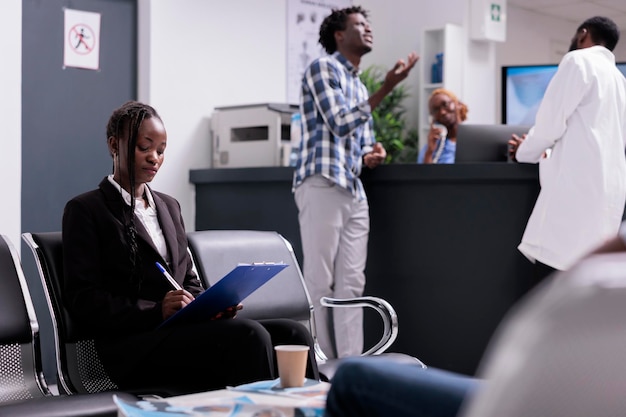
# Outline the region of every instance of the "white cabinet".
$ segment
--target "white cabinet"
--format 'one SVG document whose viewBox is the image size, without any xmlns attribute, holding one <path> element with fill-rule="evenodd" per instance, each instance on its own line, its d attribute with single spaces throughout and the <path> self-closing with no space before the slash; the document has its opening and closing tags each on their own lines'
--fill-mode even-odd
<svg viewBox="0 0 626 417">
<path fill-rule="evenodd" d="M 429 118 L 428 100 L 432 92 L 438 88 L 445 88 L 453 92 L 461 99 L 463 85 L 463 65 L 466 46 L 465 32 L 462 27 L 452 24 L 446 24 L 443 28 L 423 30 L 421 41 L 420 68 L 421 79 L 419 98 L 419 147 L 426 143 L 430 125 Z M 432 74 L 432 67 L 437 61 L 437 54 L 443 54 L 443 67 L 441 73 L 441 80 L 433 83 Z"/>
</svg>

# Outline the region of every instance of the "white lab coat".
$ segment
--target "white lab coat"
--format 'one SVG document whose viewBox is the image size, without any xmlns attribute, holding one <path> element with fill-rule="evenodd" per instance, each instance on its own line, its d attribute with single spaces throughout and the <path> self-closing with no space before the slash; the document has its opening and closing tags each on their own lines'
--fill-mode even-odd
<svg viewBox="0 0 626 417">
<path fill-rule="evenodd" d="M 574 262 L 604 240 L 618 232 L 626 200 L 626 81 L 615 65 L 615 56 L 603 46 L 595 46 L 566 53 L 547 89 L 537 114 L 535 124 L 517 151 L 516 157 L 519 162 L 539 163 L 541 190 L 518 249 L 532 261 L 536 260 L 560 270 L 568 269 Z M 548 158 L 541 157 L 546 149 L 550 149 Z"/>
</svg>

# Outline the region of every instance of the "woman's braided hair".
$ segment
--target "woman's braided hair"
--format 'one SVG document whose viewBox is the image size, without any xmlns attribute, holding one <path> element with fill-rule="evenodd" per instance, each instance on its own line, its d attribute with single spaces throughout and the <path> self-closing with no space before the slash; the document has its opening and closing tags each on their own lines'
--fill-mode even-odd
<svg viewBox="0 0 626 417">
<path fill-rule="evenodd" d="M 155 118 L 162 120 L 154 108 L 146 104 L 135 101 L 128 101 L 114 111 L 109 119 L 106 132 L 107 138 L 114 137 L 118 138 L 118 143 L 120 138 L 127 137 L 127 160 L 125 161 L 128 168 L 129 182 L 131 193 L 131 204 L 129 208 L 124 204 L 124 217 L 125 239 L 130 251 L 129 256 L 132 269 L 130 280 L 139 287 L 142 278 L 139 269 L 140 263 L 137 240 L 137 232 L 134 213 L 135 207 L 135 196 L 133 191 L 135 188 L 135 150 L 140 126 L 144 119 Z M 119 151 L 114 157 L 120 158 Z M 119 183 L 123 183 L 122 178 Z"/>
</svg>

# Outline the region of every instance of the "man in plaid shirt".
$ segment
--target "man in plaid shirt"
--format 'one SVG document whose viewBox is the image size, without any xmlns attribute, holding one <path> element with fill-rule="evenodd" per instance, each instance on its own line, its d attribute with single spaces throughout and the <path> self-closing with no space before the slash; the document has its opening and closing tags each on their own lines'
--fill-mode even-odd
<svg viewBox="0 0 626 417">
<path fill-rule="evenodd" d="M 298 210 L 303 252 L 303 272 L 307 287 L 313 300 L 317 334 L 322 349 L 330 358 L 357 355 L 363 351 L 363 312 L 359 309 L 336 309 L 331 313 L 319 305 L 322 296 L 345 298 L 362 296 L 365 284 L 365 269 L 369 228 L 369 205 L 359 177 L 363 163 L 372 169 L 384 161 L 386 154 L 384 147 L 375 140 L 371 112 L 396 85 L 406 78 L 419 58 L 414 52 L 409 55 L 407 61 L 399 60 L 387 74 L 381 88 L 369 97 L 366 88 L 359 78 L 359 66 L 362 56 L 372 50 L 373 38 L 366 11 L 358 6 L 333 11 L 321 24 L 319 41 L 329 55 L 313 61 L 303 75 L 300 110 L 302 117 L 302 137 L 299 148 L 299 155 L 294 174 L 293 189 Z"/>
</svg>

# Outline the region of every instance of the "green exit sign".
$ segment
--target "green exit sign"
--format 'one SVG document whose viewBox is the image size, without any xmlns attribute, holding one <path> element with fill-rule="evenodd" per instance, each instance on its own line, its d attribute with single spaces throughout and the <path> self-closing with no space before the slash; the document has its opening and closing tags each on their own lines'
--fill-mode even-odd
<svg viewBox="0 0 626 417">
<path fill-rule="evenodd" d="M 498 4 L 492 3 L 491 6 L 491 21 L 496 22 L 500 22 L 501 20 L 501 6 Z"/>
</svg>

